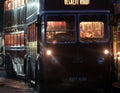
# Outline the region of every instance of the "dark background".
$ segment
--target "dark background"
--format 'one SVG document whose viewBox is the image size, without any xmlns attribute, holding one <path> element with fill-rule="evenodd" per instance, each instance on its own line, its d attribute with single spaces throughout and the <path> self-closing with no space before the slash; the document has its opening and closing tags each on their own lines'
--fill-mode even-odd
<svg viewBox="0 0 120 93">
<path fill-rule="evenodd" d="M 4 5 L 3 4 L 4 0 L 0 0 L 0 32 L 4 31 L 3 30 L 3 9 Z"/>
</svg>

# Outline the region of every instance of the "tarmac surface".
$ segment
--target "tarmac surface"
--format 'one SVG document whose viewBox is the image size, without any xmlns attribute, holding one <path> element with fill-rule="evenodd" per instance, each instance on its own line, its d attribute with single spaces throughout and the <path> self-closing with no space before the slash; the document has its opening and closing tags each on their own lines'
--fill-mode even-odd
<svg viewBox="0 0 120 93">
<path fill-rule="evenodd" d="M 33 88 L 28 87 L 28 85 L 22 81 L 10 78 L 7 78 L 6 76 L 6 72 L 4 70 L 0 70 L 0 93 L 38 93 L 36 92 L 35 91 Z"/>
<path fill-rule="evenodd" d="M 28 86 L 28 84 L 21 80 L 16 78 L 8 78 L 6 75 L 6 71 L 5 70 L 1 70 L 0 68 L 0 93 L 39 93 L 37 92 L 36 92 L 34 88 Z M 120 82 L 115 82 L 113 85 L 113 91 L 110 93 L 120 93 Z M 100 92 L 94 92 L 97 93 L 102 93 Z M 75 93 L 79 93 L 77 92 L 72 92 Z M 57 93 L 59 92 L 54 92 Z M 87 92 L 90 93 L 92 92 Z M 61 93 L 63 93 L 62 91 Z"/>
</svg>

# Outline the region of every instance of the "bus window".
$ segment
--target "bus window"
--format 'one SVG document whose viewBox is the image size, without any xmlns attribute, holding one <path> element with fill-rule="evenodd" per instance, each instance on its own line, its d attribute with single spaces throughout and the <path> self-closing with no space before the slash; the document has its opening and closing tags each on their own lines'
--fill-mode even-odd
<svg viewBox="0 0 120 93">
<path fill-rule="evenodd" d="M 48 43 L 70 43 L 75 42 L 76 39 L 75 34 L 76 34 L 75 27 L 75 20 L 74 16 L 48 16 L 47 21 L 48 19 L 47 24 L 46 39 Z"/>
<path fill-rule="evenodd" d="M 97 21 L 99 22 L 80 22 L 80 38 L 103 38 L 104 34 L 104 24 L 105 23 L 101 22 Z"/>
<path fill-rule="evenodd" d="M 88 15 L 90 14 L 86 15 L 80 15 L 79 18 L 79 24 L 78 22 L 79 28 L 79 36 L 80 42 L 86 43 L 87 42 L 92 42 L 90 43 L 95 42 L 106 42 L 108 41 L 110 36 L 109 25 L 108 26 L 109 22 L 108 17 L 110 17 L 106 14 L 102 15 L 92 14 Z"/>
</svg>

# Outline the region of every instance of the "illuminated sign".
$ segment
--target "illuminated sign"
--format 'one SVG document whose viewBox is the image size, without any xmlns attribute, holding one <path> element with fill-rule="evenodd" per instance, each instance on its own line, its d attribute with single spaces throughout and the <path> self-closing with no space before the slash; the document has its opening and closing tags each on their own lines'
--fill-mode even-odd
<svg viewBox="0 0 120 93">
<path fill-rule="evenodd" d="M 88 5 L 90 2 L 90 0 L 80 0 L 80 5 Z"/>
<path fill-rule="evenodd" d="M 67 5 L 88 5 L 90 2 L 90 0 L 64 0 L 64 4 Z"/>
<path fill-rule="evenodd" d="M 79 0 L 64 0 L 64 4 L 67 5 L 78 5 L 79 4 Z"/>
</svg>

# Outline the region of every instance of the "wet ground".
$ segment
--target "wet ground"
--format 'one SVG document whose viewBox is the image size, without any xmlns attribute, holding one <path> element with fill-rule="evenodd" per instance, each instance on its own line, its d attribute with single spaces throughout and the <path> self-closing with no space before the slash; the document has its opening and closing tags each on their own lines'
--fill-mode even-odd
<svg viewBox="0 0 120 93">
<path fill-rule="evenodd" d="M 34 93 L 33 89 L 28 87 L 27 84 L 23 83 L 25 82 L 9 79 L 5 78 L 0 78 L 0 93 Z"/>
<path fill-rule="evenodd" d="M 36 92 L 34 88 L 27 86 L 29 85 L 22 80 L 17 78 L 10 78 L 6 76 L 6 71 L 3 69 L 4 70 L 0 69 L 0 93 L 39 93 L 37 92 Z M 120 82 L 117 82 L 113 84 L 114 87 L 111 93 L 120 93 Z M 70 89 L 69 92 L 66 93 L 82 93 L 80 92 L 79 92 L 76 90 L 72 92 Z M 93 92 L 89 91 L 87 91 L 87 93 L 102 93 L 104 92 L 99 92 L 93 91 L 95 92 L 91 91 Z M 57 92 L 53 92 L 56 93 L 65 93 L 67 92 L 55 91 Z"/>
<path fill-rule="evenodd" d="M 0 93 L 37 93 L 33 88 L 27 87 L 29 86 L 25 83 L 23 81 L 11 78 L 7 78 L 6 75 L 6 74 L 5 70 L 0 70 Z"/>
</svg>

